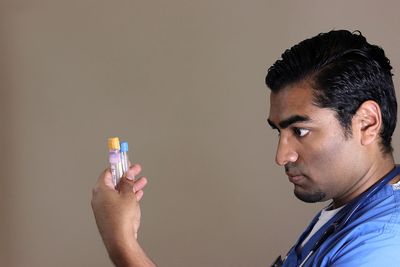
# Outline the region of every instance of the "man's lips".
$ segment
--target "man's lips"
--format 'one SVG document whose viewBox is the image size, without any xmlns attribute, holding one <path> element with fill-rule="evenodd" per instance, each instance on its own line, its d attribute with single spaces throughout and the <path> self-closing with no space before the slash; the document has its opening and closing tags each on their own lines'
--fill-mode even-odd
<svg viewBox="0 0 400 267">
<path fill-rule="evenodd" d="M 304 179 L 304 175 L 300 174 L 296 174 L 286 173 L 288 176 L 290 182 L 296 184 L 300 182 L 300 181 Z"/>
</svg>

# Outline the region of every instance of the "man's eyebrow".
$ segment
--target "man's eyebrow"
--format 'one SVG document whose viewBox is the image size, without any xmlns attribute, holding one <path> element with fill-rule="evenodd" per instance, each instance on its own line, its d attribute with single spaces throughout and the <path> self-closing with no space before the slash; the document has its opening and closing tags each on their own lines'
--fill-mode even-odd
<svg viewBox="0 0 400 267">
<path fill-rule="evenodd" d="M 268 124 L 269 124 L 272 129 L 277 129 L 276 125 L 269 119 L 267 119 Z"/>
<path fill-rule="evenodd" d="M 307 122 L 312 120 L 307 116 L 297 115 L 293 115 L 288 118 L 283 120 L 278 123 L 280 127 L 280 128 L 284 129 L 290 126 L 291 124 L 299 122 Z M 268 118 L 268 123 L 273 129 L 277 129 L 277 126 L 269 119 Z"/>
</svg>

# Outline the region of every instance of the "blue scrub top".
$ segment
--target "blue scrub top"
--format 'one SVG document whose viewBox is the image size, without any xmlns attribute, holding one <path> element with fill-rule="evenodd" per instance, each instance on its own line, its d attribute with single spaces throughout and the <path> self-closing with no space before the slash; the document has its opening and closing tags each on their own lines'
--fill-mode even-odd
<svg viewBox="0 0 400 267">
<path fill-rule="evenodd" d="M 366 200 L 363 204 L 356 212 L 345 226 L 329 236 L 307 261 L 304 266 L 313 266 L 317 267 L 326 266 L 342 267 L 365 266 L 375 267 L 380 266 L 388 267 L 395 266 L 400 266 L 400 185 L 396 185 L 386 184 L 384 188 L 377 192 Z M 307 251 L 307 247 L 313 246 L 316 241 L 335 219 L 335 216 L 321 228 L 304 246 L 302 252 Z M 296 252 L 296 245 L 291 250 L 282 266 L 298 266 L 301 262 L 298 258 Z M 312 227 L 316 222 L 319 216 L 319 213 L 298 240 L 297 244 L 302 241 Z M 306 258 L 305 253 L 301 258 Z M 299 249 L 297 252 L 301 253 Z"/>
</svg>

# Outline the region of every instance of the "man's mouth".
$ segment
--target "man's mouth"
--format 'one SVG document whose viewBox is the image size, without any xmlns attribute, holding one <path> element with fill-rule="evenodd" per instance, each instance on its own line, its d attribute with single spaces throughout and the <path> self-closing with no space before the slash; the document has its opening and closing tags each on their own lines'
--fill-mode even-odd
<svg viewBox="0 0 400 267">
<path fill-rule="evenodd" d="M 291 174 L 287 173 L 288 177 L 290 182 L 296 184 L 300 183 L 302 179 L 303 181 L 304 177 L 304 176 L 300 174 Z"/>
<path fill-rule="evenodd" d="M 293 164 L 290 163 L 284 166 L 286 175 L 287 175 L 290 182 L 296 184 L 302 183 L 300 182 L 305 179 L 306 176 L 302 173 L 300 167 Z"/>
<path fill-rule="evenodd" d="M 298 183 L 305 178 L 305 175 L 304 175 L 299 171 L 293 168 L 285 168 L 285 172 L 288 177 L 289 181 L 292 183 L 296 184 Z"/>
</svg>

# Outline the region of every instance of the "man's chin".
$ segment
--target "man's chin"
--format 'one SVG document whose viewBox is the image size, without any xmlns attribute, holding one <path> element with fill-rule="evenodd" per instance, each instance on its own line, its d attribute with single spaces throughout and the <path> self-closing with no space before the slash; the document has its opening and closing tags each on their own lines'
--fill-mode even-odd
<svg viewBox="0 0 400 267">
<path fill-rule="evenodd" d="M 297 198 L 302 201 L 308 203 L 313 203 L 325 201 L 326 194 L 323 192 L 315 192 L 311 193 L 303 192 L 299 192 L 296 190 L 294 190 L 294 193 Z"/>
</svg>

